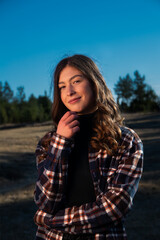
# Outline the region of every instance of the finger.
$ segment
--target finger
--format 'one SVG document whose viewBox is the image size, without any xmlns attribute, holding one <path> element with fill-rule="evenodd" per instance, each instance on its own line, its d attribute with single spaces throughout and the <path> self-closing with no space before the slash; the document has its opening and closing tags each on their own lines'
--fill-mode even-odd
<svg viewBox="0 0 160 240">
<path fill-rule="evenodd" d="M 73 134 L 75 134 L 75 133 L 80 131 L 80 127 L 78 126 L 76 126 L 73 128 L 72 129 Z"/>
<path fill-rule="evenodd" d="M 77 114 L 73 113 L 69 116 L 68 117 L 68 118 L 64 120 L 66 121 L 64 121 L 66 125 L 67 123 L 67 125 L 74 121 L 75 120 L 79 118 Z"/>
<path fill-rule="evenodd" d="M 77 115 L 76 112 L 71 111 L 67 111 L 62 117 L 61 119 L 62 121 L 66 121 L 68 117 L 70 117 L 72 115 Z"/>
<path fill-rule="evenodd" d="M 72 121 L 68 126 L 71 128 L 74 128 L 75 126 L 79 126 L 80 124 L 78 120 L 76 120 Z"/>
<path fill-rule="evenodd" d="M 62 117 L 60 120 L 65 121 L 70 115 L 70 111 L 67 111 Z"/>
</svg>

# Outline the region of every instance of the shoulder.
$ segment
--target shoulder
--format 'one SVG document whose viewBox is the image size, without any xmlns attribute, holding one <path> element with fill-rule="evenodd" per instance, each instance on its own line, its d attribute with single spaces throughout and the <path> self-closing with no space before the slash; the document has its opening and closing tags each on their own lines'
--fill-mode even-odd
<svg viewBox="0 0 160 240">
<path fill-rule="evenodd" d="M 48 149 L 48 147 L 52 138 L 52 137 L 54 133 L 54 131 L 50 131 L 46 133 L 38 142 L 36 149 L 36 155 L 38 152 L 38 155 L 40 151 L 46 151 L 44 150 Z"/>
<path fill-rule="evenodd" d="M 122 127 L 121 128 L 121 143 L 122 145 L 127 147 L 128 148 L 132 148 L 134 146 L 139 146 L 139 148 L 142 148 L 143 146 L 142 142 L 140 138 L 136 132 L 132 129 L 125 126 L 124 126 Z"/>
<path fill-rule="evenodd" d="M 51 139 L 54 133 L 54 131 L 50 131 L 48 132 L 40 139 L 39 144 L 42 144 L 42 146 L 44 142 Z"/>
<path fill-rule="evenodd" d="M 50 131 L 46 133 L 39 141 L 36 148 L 35 152 L 37 159 L 36 158 L 38 165 L 41 162 L 46 155 L 48 147 L 50 143 L 52 137 L 54 133 L 53 131 Z"/>
</svg>

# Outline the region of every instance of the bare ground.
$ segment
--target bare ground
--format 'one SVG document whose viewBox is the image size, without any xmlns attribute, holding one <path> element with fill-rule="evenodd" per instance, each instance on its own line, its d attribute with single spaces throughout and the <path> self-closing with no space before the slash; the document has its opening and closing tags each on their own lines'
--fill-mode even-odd
<svg viewBox="0 0 160 240">
<path fill-rule="evenodd" d="M 38 125 L 14 128 L 0 130 L 0 240 L 7 240 L 11 239 L 18 240 L 22 239 L 27 240 L 31 240 L 35 238 L 36 227 L 33 221 L 33 217 L 36 210 L 36 207 L 33 200 L 33 193 L 37 174 L 36 171 L 34 152 L 38 141 L 46 132 L 52 129 L 51 125 L 46 124 L 42 126 Z M 142 114 L 137 114 L 129 114 L 125 115 L 126 121 L 126 125 L 134 129 L 139 135 L 143 141 L 144 145 L 144 151 L 145 155 L 144 160 L 144 172 L 140 184 L 139 189 L 135 197 L 133 209 L 129 214 L 126 221 L 126 227 L 129 240 L 160 240 L 160 113 Z"/>
</svg>

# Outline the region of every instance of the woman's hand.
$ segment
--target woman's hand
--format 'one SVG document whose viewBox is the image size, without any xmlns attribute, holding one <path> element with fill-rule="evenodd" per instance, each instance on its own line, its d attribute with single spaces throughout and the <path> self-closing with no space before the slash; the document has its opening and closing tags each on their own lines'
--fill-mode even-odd
<svg viewBox="0 0 160 240">
<path fill-rule="evenodd" d="M 61 135 L 62 136 L 68 138 L 70 138 L 75 135 L 74 134 L 80 130 L 78 118 L 78 114 L 77 116 L 76 112 L 75 112 L 70 111 L 66 112 L 60 120 L 57 127 L 57 134 Z"/>
</svg>

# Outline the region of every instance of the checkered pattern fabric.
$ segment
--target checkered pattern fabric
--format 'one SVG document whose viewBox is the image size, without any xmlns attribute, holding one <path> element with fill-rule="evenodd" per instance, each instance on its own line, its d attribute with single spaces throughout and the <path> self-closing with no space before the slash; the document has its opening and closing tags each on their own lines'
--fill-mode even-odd
<svg viewBox="0 0 160 240">
<path fill-rule="evenodd" d="M 138 187 L 138 184 L 142 174 L 143 164 L 143 146 L 141 140 L 133 130 L 126 127 L 122 127 L 122 136 L 120 144 L 123 144 L 124 149 L 119 149 L 115 155 L 111 156 L 108 155 L 105 150 L 100 150 L 96 152 L 89 146 L 88 159 L 96 196 L 96 201 L 84 204 L 80 206 L 75 206 L 68 208 L 64 208 L 63 206 L 65 199 L 65 187 L 67 183 L 68 161 L 70 154 L 74 146 L 74 142 L 73 139 L 67 139 L 55 133 L 48 133 L 47 137 L 51 137 L 50 145 L 47 154 L 42 145 L 42 139 L 38 144 L 36 151 L 36 156 L 38 172 L 38 178 L 35 191 L 35 201 L 38 207 L 37 211 L 34 218 L 35 222 L 38 226 L 36 237 L 37 240 L 63 240 L 63 233 L 78 234 L 94 234 L 94 240 L 101 240 L 105 239 L 110 240 L 123 240 L 127 239 L 125 229 L 123 224 L 125 216 L 132 207 L 133 199 Z"/>
</svg>

